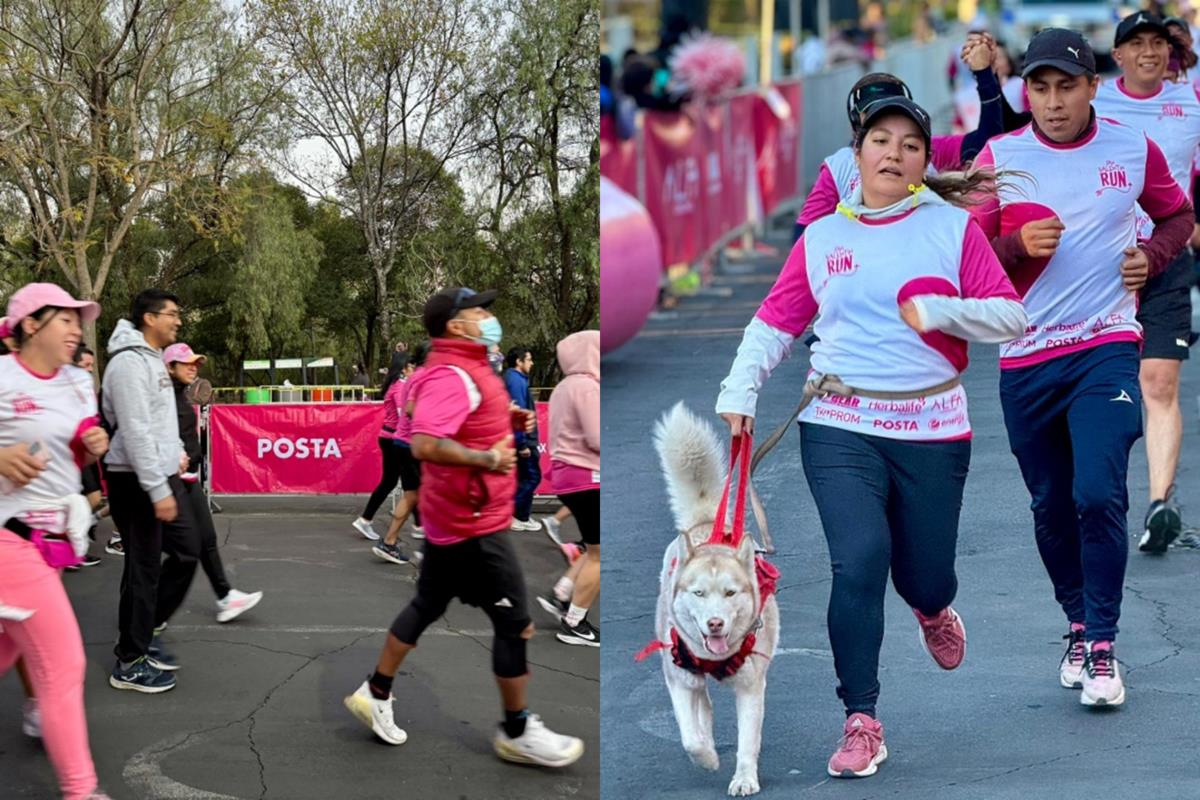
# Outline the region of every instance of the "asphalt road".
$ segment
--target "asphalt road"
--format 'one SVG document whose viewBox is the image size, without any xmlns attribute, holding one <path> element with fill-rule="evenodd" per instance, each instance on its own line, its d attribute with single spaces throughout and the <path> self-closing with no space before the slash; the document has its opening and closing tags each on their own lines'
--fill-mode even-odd
<svg viewBox="0 0 1200 800">
<path fill-rule="evenodd" d="M 918 645 L 915 622 L 901 600 L 889 589 L 879 711 L 891 755 L 875 777 L 854 781 L 828 779 L 824 767 L 840 736 L 843 719 L 824 622 L 831 572 L 819 520 L 800 467 L 798 434 L 790 433 L 759 470 L 755 481 L 769 512 L 776 546 L 782 634 L 769 676 L 760 773 L 763 798 L 874 798 L 1024 800 L 1090 796 L 1181 800 L 1200 797 L 1192 728 L 1200 718 L 1199 550 L 1174 549 L 1162 558 L 1131 552 L 1117 653 L 1126 665 L 1128 699 L 1122 708 L 1099 713 L 1079 705 L 1077 693 L 1060 688 L 1056 676 L 1065 624 L 1035 550 L 1029 500 L 1006 439 L 999 403 L 996 347 L 973 347 L 966 382 L 975 437 L 960 529 L 956 607 L 966 622 L 969 644 L 965 665 L 952 673 L 939 670 Z M 675 535 L 650 435 L 654 420 L 680 399 L 711 417 L 719 382 L 727 372 L 744 327 L 775 277 L 786 251 L 724 270 L 710 293 L 684 301 L 676 311 L 654 316 L 636 340 L 604 360 L 603 596 L 602 795 L 605 799 L 722 797 L 734 769 L 736 727 L 731 690 L 713 686 L 719 770 L 714 774 L 693 766 L 682 749 L 657 657 L 637 665 L 632 655 L 654 637 L 654 610 L 662 550 Z M 1185 440 L 1178 482 L 1186 520 L 1200 521 L 1200 427 L 1197 423 L 1198 370 L 1189 362 L 1183 372 Z M 760 427 L 774 427 L 794 406 L 808 357 L 801 346 L 768 383 L 760 403 Z M 1143 444 L 1137 443 L 1129 472 L 1131 538 L 1139 533 L 1148 490 Z M 769 242 L 786 248 L 781 230 Z"/>
<path fill-rule="evenodd" d="M 380 562 L 349 524 L 361 507 L 361 498 L 231 500 L 216 518 L 225 563 L 236 588 L 266 591 L 262 604 L 230 624 L 216 625 L 212 591 L 199 571 L 187 601 L 166 632 L 166 640 L 183 664 L 175 691 L 153 696 L 117 691 L 107 685 L 115 636 L 120 558 L 106 555 L 102 564 L 64 577 L 81 625 L 88 657 L 86 696 L 91 744 L 101 783 L 115 800 L 330 800 L 370 800 L 399 797 L 457 800 L 525 800 L 529 798 L 598 798 L 599 773 L 598 726 L 599 662 L 596 649 L 558 644 L 544 612 L 532 607 L 539 629 L 530 646 L 530 707 L 553 729 L 583 737 L 588 748 L 580 762 L 553 772 L 500 762 L 491 751 L 491 733 L 501 714 L 491 668 L 491 629 L 484 613 L 454 602 L 445 619 L 429 629 L 394 684 L 396 722 L 408 732 L 408 742 L 399 748 L 382 744 L 343 708 L 342 701 L 372 671 L 388 625 L 414 592 L 415 569 Z M 20 730 L 21 691 L 14 674 L 0 679 L 0 799 L 59 797 L 41 742 L 24 738 Z M 514 533 L 531 597 L 549 586 L 562 570 L 563 560 L 541 533 Z"/>
</svg>

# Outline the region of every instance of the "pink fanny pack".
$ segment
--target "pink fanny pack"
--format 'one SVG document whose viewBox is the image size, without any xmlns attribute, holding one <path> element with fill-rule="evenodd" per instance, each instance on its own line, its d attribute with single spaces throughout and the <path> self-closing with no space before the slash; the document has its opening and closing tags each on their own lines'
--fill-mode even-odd
<svg viewBox="0 0 1200 800">
<path fill-rule="evenodd" d="M 36 547 L 49 567 L 56 569 L 60 569 L 81 563 L 82 559 L 76 556 L 71 542 L 61 534 L 52 534 L 39 529 L 34 529 L 15 519 L 10 519 L 3 525 L 6 529 L 28 540 Z"/>
</svg>

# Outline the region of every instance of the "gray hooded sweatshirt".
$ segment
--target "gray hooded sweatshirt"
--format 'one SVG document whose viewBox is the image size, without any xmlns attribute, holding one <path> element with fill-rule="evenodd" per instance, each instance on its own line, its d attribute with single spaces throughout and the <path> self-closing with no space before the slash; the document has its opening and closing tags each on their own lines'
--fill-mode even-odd
<svg viewBox="0 0 1200 800">
<path fill-rule="evenodd" d="M 143 334 L 127 320 L 120 319 L 106 346 L 110 355 L 124 348 L 134 348 L 112 359 L 105 370 L 102 383 L 102 408 L 105 418 L 117 426 L 104 462 L 111 472 L 135 472 L 141 487 L 154 503 L 171 495 L 168 477 L 179 472 L 183 447 L 180 437 L 173 385 L 162 359 L 162 352 L 149 346 Z"/>
</svg>

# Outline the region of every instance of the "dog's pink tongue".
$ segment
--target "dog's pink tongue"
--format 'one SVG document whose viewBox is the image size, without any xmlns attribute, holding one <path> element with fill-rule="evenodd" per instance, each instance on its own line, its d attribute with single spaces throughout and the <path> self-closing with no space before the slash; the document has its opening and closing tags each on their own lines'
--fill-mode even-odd
<svg viewBox="0 0 1200 800">
<path fill-rule="evenodd" d="M 715 655 L 723 655 L 728 651 L 729 647 L 727 639 L 723 634 L 718 636 L 705 636 L 705 643 L 708 650 Z"/>
</svg>

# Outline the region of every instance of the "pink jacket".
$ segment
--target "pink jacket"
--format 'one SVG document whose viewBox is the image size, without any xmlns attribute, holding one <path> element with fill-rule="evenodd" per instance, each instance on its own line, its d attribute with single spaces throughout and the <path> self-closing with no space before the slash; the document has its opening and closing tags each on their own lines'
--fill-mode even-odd
<svg viewBox="0 0 1200 800">
<path fill-rule="evenodd" d="M 549 403 L 549 447 L 552 460 L 594 471 L 600 470 L 600 333 L 596 329 L 572 333 L 557 344 L 557 358 L 565 376 L 552 392 Z"/>
</svg>

